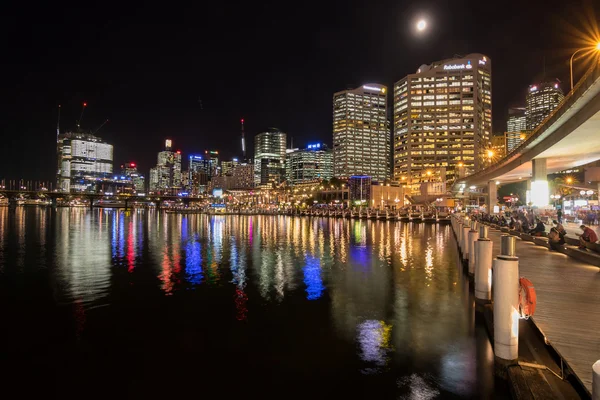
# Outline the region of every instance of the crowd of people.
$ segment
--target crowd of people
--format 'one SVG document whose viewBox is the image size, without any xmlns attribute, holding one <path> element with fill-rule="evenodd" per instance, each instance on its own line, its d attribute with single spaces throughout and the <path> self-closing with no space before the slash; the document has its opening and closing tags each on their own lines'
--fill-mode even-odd
<svg viewBox="0 0 600 400">
<path fill-rule="evenodd" d="M 559 209 L 554 215 L 547 211 L 541 214 L 536 215 L 532 209 L 520 209 L 505 212 L 498 214 L 475 213 L 471 216 L 477 220 L 494 224 L 534 236 L 544 236 L 548 237 L 550 250 L 558 250 L 559 246 L 564 245 L 567 232 L 563 224 L 563 214 Z M 579 228 L 583 232 L 580 234 L 576 233 L 579 237 L 579 249 L 586 249 L 586 243 L 595 243 L 599 240 L 596 232 L 588 226 L 598 222 L 597 213 L 593 211 L 590 211 L 577 217 L 582 221 L 586 221 L 588 225 L 582 223 Z M 550 231 L 546 232 L 546 225 L 543 220 L 551 221 Z"/>
</svg>

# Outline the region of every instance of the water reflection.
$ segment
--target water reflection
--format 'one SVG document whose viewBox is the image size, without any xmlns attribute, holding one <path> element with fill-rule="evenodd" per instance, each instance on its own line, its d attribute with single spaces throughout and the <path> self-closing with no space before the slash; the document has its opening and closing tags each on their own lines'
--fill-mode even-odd
<svg viewBox="0 0 600 400">
<path fill-rule="evenodd" d="M 141 211 L 66 209 L 0 209 L 0 280 L 17 279 L 26 286 L 29 278 L 22 269 L 50 270 L 53 302 L 73 305 L 78 337 L 93 307 L 109 305 L 116 306 L 136 295 L 142 305 L 146 297 L 182 299 L 196 312 L 213 307 L 220 318 L 233 320 L 236 327 L 256 330 L 256 338 L 267 334 L 263 326 L 253 326 L 257 320 L 285 327 L 302 317 L 301 336 L 295 330 L 283 331 L 278 340 L 306 341 L 325 348 L 335 345 L 348 351 L 341 351 L 339 364 L 329 360 L 334 368 L 370 375 L 391 374 L 398 395 L 410 398 L 431 398 L 447 392 L 468 398 L 489 389 L 490 382 L 478 375 L 493 362 L 489 347 L 476 345 L 470 297 L 460 270 L 455 264 L 456 253 L 448 227 L 375 221 L 259 216 L 220 216 L 168 214 L 156 211 Z M 353 358 L 355 364 L 344 362 L 342 354 Z M 476 387 L 482 381 L 488 382 L 486 388 Z"/>
</svg>

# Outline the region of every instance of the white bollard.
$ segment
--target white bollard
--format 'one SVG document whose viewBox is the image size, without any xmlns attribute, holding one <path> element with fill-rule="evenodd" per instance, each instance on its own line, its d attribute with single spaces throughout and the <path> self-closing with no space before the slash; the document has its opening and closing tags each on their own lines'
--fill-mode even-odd
<svg viewBox="0 0 600 400">
<path fill-rule="evenodd" d="M 501 254 L 493 262 L 493 280 L 494 290 L 493 294 L 494 336 L 494 351 L 496 356 L 505 360 L 518 360 L 519 320 L 519 272 L 518 259 L 515 255 L 516 238 L 512 236 L 504 235 L 501 238 Z"/>
<path fill-rule="evenodd" d="M 493 247 L 493 243 L 487 236 L 488 228 L 484 225 L 480 226 L 479 239 L 474 243 L 475 251 L 475 259 L 476 259 L 474 275 L 475 275 L 475 295 L 476 299 L 487 301 L 491 301 L 492 273 Z"/>
<path fill-rule="evenodd" d="M 462 237 L 463 241 L 462 258 L 464 262 L 465 261 L 468 260 L 469 256 L 469 233 L 470 229 L 468 226 L 464 226 L 463 229 L 463 233 Z"/>
<path fill-rule="evenodd" d="M 459 222 L 458 225 L 457 237 L 457 241 L 459 246 L 459 250 L 462 251 L 463 247 L 463 242 L 462 238 L 463 232 L 463 226 L 462 222 Z"/>
<path fill-rule="evenodd" d="M 468 232 L 469 249 L 468 270 L 469 275 L 474 275 L 476 259 L 475 249 L 474 245 L 479 238 L 479 232 L 473 229 Z"/>
<path fill-rule="evenodd" d="M 592 369 L 592 400 L 600 400 L 600 359 L 593 364 Z"/>
</svg>

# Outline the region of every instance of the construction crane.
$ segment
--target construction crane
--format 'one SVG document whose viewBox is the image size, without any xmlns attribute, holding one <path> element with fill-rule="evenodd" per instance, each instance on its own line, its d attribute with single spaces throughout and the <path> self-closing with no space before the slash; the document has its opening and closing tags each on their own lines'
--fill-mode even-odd
<svg viewBox="0 0 600 400">
<path fill-rule="evenodd" d="M 109 122 L 109 119 L 107 119 L 94 131 L 93 132 L 94 135 L 107 123 Z"/>
<path fill-rule="evenodd" d="M 82 119 L 85 109 L 87 106 L 87 102 L 83 102 L 82 110 L 79 119 L 77 121 L 77 130 L 80 131 L 80 128 Z"/>
</svg>

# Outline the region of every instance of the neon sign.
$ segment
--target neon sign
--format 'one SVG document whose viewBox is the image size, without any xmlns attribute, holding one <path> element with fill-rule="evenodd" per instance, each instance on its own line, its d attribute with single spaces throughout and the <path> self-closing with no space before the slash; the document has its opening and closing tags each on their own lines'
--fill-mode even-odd
<svg viewBox="0 0 600 400">
<path fill-rule="evenodd" d="M 363 88 L 369 90 L 377 91 L 380 92 L 384 90 L 381 88 L 374 87 L 366 85 L 364 85 Z"/>
<path fill-rule="evenodd" d="M 321 148 L 321 144 L 310 144 L 306 147 L 309 149 L 316 149 Z"/>
</svg>

